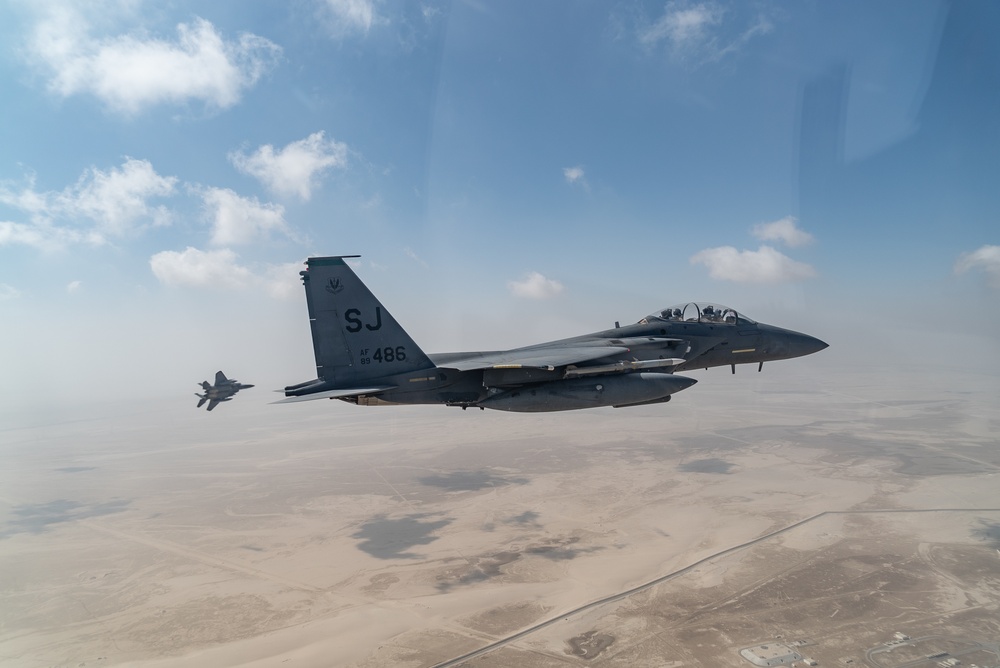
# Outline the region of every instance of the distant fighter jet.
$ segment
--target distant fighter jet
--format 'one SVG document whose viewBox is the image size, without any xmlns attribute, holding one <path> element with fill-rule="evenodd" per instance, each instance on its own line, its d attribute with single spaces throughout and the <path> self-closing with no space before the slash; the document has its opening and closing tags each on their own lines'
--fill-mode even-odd
<svg viewBox="0 0 1000 668">
<path fill-rule="evenodd" d="M 251 384 L 242 384 L 234 379 L 228 379 L 221 370 L 216 373 L 214 386 L 209 384 L 208 381 L 202 381 L 201 385 L 206 394 L 196 394 L 200 399 L 197 405 L 198 409 L 208 401 L 207 411 L 213 410 L 220 402 L 230 401 L 235 394 L 241 390 L 255 387 Z"/>
<path fill-rule="evenodd" d="M 305 289 L 318 378 L 284 388 L 283 403 L 328 398 L 366 406 L 393 404 L 433 404 L 521 412 L 543 412 L 611 406 L 620 407 L 660 403 L 697 381 L 673 372 L 720 366 L 757 362 L 759 372 L 764 362 L 808 355 L 828 347 L 826 343 L 808 335 L 756 322 L 732 309 L 709 303 L 689 303 L 657 311 L 633 324 L 581 336 L 506 351 L 425 354 L 344 261 L 351 256 L 309 258 L 301 274 Z"/>
</svg>

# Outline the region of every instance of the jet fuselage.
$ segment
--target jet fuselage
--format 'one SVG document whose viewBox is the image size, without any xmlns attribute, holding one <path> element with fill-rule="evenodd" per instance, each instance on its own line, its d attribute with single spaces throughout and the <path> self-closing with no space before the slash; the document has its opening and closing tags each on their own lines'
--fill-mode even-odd
<svg viewBox="0 0 1000 668">
<path fill-rule="evenodd" d="M 695 380 L 674 372 L 700 368 L 766 362 L 804 356 L 825 348 L 827 344 L 811 336 L 754 321 L 726 307 L 704 303 L 691 303 L 659 311 L 631 325 L 512 350 L 425 354 L 353 272 L 342 257 L 310 258 L 302 273 L 317 365 L 317 379 L 285 387 L 286 402 L 333 397 L 360 405 L 409 404 L 441 404 L 522 412 L 540 412 L 606 406 L 624 407 L 669 401 L 671 395 L 694 384 Z"/>
</svg>

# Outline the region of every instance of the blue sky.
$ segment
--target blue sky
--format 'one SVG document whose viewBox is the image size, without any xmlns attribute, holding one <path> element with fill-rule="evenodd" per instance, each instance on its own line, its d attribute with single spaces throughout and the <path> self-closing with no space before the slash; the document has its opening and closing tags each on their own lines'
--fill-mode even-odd
<svg viewBox="0 0 1000 668">
<path fill-rule="evenodd" d="M 278 386 L 310 378 L 313 370 L 298 269 L 308 255 L 362 254 L 358 273 L 428 351 L 515 346 L 604 328 L 677 302 L 703 298 L 731 305 L 762 321 L 803 329 L 833 343 L 826 362 L 923 364 L 961 358 L 996 370 L 1000 299 L 1000 8 L 993 2 L 550 2 L 378 2 L 371 0 L 194 3 L 10 1 L 0 6 L 0 388 L 9 406 L 113 398 L 126 386 L 134 397 L 172 394 L 222 368 L 248 381 Z"/>
</svg>

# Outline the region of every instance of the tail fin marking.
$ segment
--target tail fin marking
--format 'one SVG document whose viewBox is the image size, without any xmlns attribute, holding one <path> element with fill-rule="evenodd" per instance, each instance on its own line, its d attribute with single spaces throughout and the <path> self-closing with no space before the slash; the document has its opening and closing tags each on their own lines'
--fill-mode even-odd
<svg viewBox="0 0 1000 668">
<path fill-rule="evenodd" d="M 306 294 L 318 378 L 341 387 L 350 386 L 367 380 L 436 367 L 433 363 L 357 276 L 343 258 L 350 256 L 308 258 L 306 271 L 301 272 Z"/>
</svg>

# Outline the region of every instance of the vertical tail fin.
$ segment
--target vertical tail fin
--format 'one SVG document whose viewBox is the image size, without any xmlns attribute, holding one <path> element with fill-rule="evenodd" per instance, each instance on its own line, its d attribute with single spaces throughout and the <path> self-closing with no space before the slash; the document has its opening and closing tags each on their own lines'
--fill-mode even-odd
<svg viewBox="0 0 1000 668">
<path fill-rule="evenodd" d="M 435 367 L 431 361 L 357 276 L 343 258 L 357 256 L 309 257 L 306 270 L 301 273 L 305 289 L 318 377 L 328 387 L 349 387 L 369 380 Z"/>
</svg>

